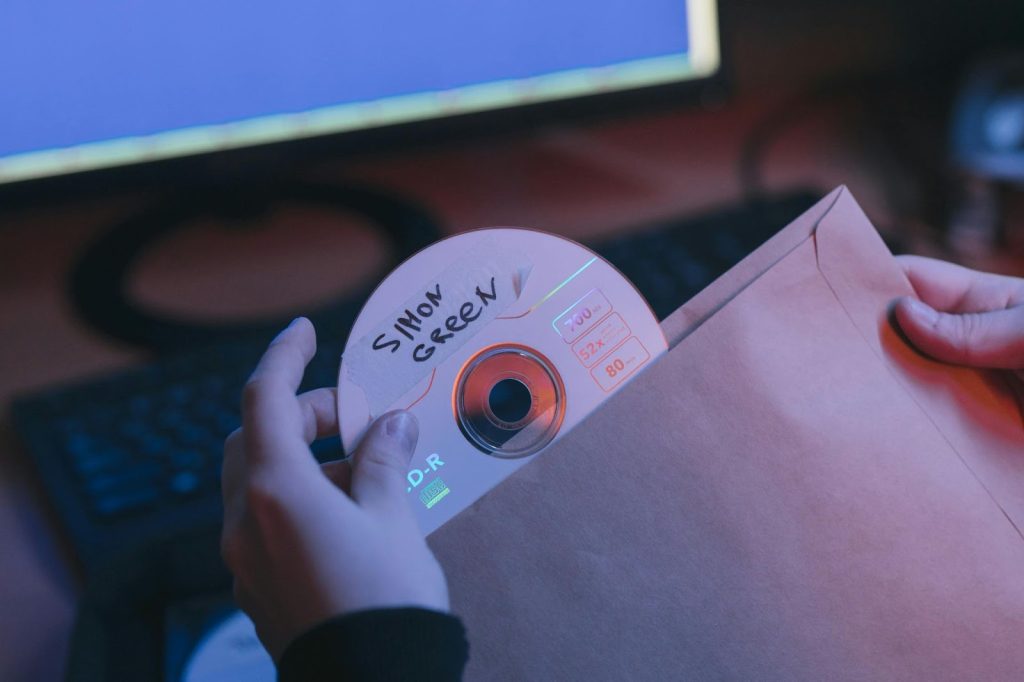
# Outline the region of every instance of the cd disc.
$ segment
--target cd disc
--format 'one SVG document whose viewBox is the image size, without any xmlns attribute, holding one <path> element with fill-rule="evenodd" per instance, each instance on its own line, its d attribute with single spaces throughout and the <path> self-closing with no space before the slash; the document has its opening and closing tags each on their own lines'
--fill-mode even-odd
<svg viewBox="0 0 1024 682">
<path fill-rule="evenodd" d="M 632 284 L 603 259 L 577 243 L 542 232 L 517 228 L 497 228 L 464 233 L 436 243 L 405 261 L 378 287 L 363 308 L 348 338 L 339 376 L 339 424 L 345 449 L 352 453 L 371 421 L 392 409 L 409 409 L 419 418 L 420 438 L 407 475 L 407 491 L 423 532 L 429 534 L 563 436 L 667 349 L 666 341 L 655 316 Z"/>
</svg>

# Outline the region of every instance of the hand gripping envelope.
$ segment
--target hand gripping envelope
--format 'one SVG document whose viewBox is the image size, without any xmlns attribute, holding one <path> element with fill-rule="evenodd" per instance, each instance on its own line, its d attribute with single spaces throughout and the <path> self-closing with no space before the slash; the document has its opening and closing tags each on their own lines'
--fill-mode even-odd
<svg viewBox="0 0 1024 682">
<path fill-rule="evenodd" d="M 910 349 L 887 319 L 891 301 L 914 291 L 848 191 L 840 187 L 662 323 L 671 347 L 656 363 L 551 447 L 427 538 L 448 574 L 453 609 L 467 624 L 472 647 L 467 680 L 651 680 L 686 679 L 789 680 L 1020 680 L 1024 671 L 1024 419 L 1003 376 L 935 363 Z"/>
</svg>

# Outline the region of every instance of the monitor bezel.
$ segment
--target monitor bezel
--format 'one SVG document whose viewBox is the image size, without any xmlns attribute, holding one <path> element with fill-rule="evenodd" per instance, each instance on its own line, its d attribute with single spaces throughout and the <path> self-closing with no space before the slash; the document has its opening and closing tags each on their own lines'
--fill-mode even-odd
<svg viewBox="0 0 1024 682">
<path fill-rule="evenodd" d="M 252 181 L 264 184 L 277 178 L 292 179 L 313 164 L 335 161 L 357 163 L 379 157 L 529 134 L 559 126 L 590 126 L 625 116 L 649 114 L 696 105 L 717 104 L 725 100 L 731 82 L 722 3 L 718 3 L 719 62 L 717 70 L 710 75 L 656 85 L 447 116 L 383 126 L 280 141 L 26 179 L 0 184 L 0 214 L 130 193 L 177 191 L 214 184 L 243 185 Z"/>
</svg>

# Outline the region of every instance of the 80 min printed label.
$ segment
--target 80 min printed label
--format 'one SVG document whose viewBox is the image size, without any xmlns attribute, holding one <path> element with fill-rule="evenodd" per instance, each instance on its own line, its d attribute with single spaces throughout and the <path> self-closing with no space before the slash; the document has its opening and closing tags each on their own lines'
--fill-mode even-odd
<svg viewBox="0 0 1024 682">
<path fill-rule="evenodd" d="M 610 391 L 631 375 L 650 358 L 650 354 L 635 335 L 625 341 L 591 370 L 591 375 L 604 391 Z"/>
</svg>

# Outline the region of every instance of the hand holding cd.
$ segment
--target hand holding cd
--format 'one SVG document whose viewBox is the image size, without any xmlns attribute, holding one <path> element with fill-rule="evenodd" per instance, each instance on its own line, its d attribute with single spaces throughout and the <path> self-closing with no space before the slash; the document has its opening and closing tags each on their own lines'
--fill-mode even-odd
<svg viewBox="0 0 1024 682">
<path fill-rule="evenodd" d="M 375 422 L 355 453 L 351 469 L 346 461 L 319 466 L 310 454 L 309 442 L 337 432 L 336 392 L 329 388 L 296 395 L 305 367 L 315 352 L 315 335 L 310 322 L 297 319 L 271 343 L 243 392 L 243 426 L 226 439 L 223 468 L 224 522 L 222 550 L 226 564 L 235 576 L 235 599 L 254 621 L 261 640 L 276 661 L 291 640 L 325 619 L 348 612 L 372 608 L 411 606 L 448 611 L 448 594 L 443 572 L 425 543 L 406 499 L 405 474 L 419 434 L 415 418 L 407 412 L 391 412 Z"/>
</svg>

